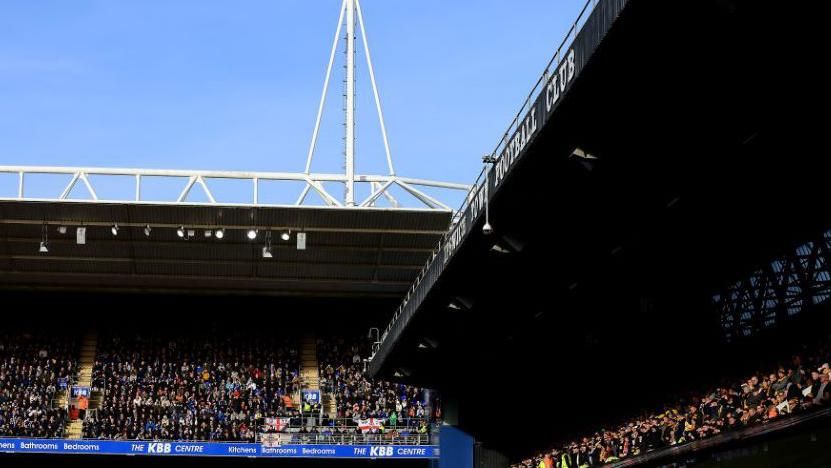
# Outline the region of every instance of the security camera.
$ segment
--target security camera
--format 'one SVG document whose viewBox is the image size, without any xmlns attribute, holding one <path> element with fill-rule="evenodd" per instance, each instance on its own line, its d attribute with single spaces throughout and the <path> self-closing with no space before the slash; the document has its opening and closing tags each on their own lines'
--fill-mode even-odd
<svg viewBox="0 0 831 468">
<path fill-rule="evenodd" d="M 482 232 L 486 235 L 489 235 L 493 233 L 494 230 L 491 224 L 486 222 L 482 228 Z"/>
</svg>

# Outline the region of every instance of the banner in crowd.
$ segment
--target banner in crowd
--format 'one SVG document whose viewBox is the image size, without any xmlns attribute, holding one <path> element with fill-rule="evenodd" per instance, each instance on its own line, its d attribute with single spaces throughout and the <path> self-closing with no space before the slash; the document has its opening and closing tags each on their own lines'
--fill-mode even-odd
<svg viewBox="0 0 831 468">
<path fill-rule="evenodd" d="M 43 439 L 0 439 L 0 451 L 8 453 L 96 454 L 113 455 L 207 456 L 232 457 L 311 458 L 347 458 L 434 459 L 438 458 L 438 446 L 381 446 L 359 445 L 297 445 L 265 446 L 261 444 L 249 443 L 168 442 Z"/>
<path fill-rule="evenodd" d="M 78 398 L 82 396 L 89 398 L 91 394 L 91 388 L 88 386 L 71 386 L 71 398 Z"/>
<path fill-rule="evenodd" d="M 319 390 L 302 390 L 301 392 L 302 396 L 302 400 L 311 404 L 316 404 L 321 402 L 321 394 Z"/>
<path fill-rule="evenodd" d="M 290 418 L 267 417 L 269 418 L 265 418 L 265 425 L 268 430 L 278 431 L 282 431 L 284 429 L 288 426 L 290 422 Z"/>
<path fill-rule="evenodd" d="M 370 418 L 366 419 L 358 419 L 358 427 L 364 434 L 372 432 L 373 433 L 378 432 L 383 426 L 386 420 L 377 418 Z"/>
</svg>

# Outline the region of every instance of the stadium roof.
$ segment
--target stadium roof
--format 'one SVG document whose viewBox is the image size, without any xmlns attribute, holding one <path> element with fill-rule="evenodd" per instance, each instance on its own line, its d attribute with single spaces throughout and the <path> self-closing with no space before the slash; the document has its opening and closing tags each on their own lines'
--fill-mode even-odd
<svg viewBox="0 0 831 468">
<path fill-rule="evenodd" d="M 451 211 L 406 209 L 326 207 L 261 207 L 80 202 L 0 201 L 0 284 L 8 288 L 63 289 L 82 288 L 86 290 L 261 294 L 335 297 L 346 296 L 399 297 L 406 291 L 449 226 Z M 267 232 L 271 232 L 272 258 L 262 258 Z M 306 250 L 298 250 L 296 238 L 299 231 L 307 235 Z M 76 238 L 78 226 L 86 227 L 86 244 L 79 245 Z M 180 238 L 176 232 L 180 226 L 193 231 L 193 238 Z M 254 227 L 258 232 L 257 239 L 249 240 L 246 233 Z M 45 235 L 47 239 L 47 253 L 40 252 L 39 246 Z M 225 228 L 224 239 L 217 239 L 214 233 L 217 228 Z M 281 240 L 281 234 L 291 231 L 290 241 Z M 118 224 L 117 236 L 112 233 L 113 224 Z"/>
<path fill-rule="evenodd" d="M 305 166 L 303 173 L 73 167 L 0 166 L 0 284 L 12 288 L 71 288 L 140 291 L 243 293 L 333 297 L 348 296 L 401 298 L 426 263 L 450 225 L 452 210 L 435 192 L 453 190 L 468 193 L 469 185 L 402 177 L 394 168 L 359 1 L 343 0 Z M 336 174 L 311 172 L 336 53 L 343 37 L 346 51 L 355 51 L 356 25 L 360 30 L 382 137 L 388 172 L 382 176 L 355 172 L 355 54 L 345 53 L 344 128 L 344 173 Z M 292 187 L 300 192 L 293 206 L 279 199 L 292 191 Z M 329 192 L 343 183 L 343 201 Z M 217 239 L 216 230 L 222 228 L 223 238 Z M 86 229 L 82 236 L 75 230 Z"/>
</svg>

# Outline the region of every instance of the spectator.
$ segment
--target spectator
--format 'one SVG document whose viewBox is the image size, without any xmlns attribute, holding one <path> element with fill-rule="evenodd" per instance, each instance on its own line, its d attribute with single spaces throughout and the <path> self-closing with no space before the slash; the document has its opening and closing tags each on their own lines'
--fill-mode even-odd
<svg viewBox="0 0 831 468">
<path fill-rule="evenodd" d="M 823 366 L 825 367 L 818 369 L 822 372 L 819 377 L 819 382 L 817 390 L 814 393 L 813 405 L 827 404 L 829 400 L 829 391 L 831 391 L 831 386 L 828 385 L 831 374 L 828 367 L 828 363 Z"/>
</svg>

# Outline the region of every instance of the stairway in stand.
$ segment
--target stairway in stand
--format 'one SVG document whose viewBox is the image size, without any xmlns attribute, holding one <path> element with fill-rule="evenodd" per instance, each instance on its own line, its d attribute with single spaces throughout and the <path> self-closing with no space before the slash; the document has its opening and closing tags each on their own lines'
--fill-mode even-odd
<svg viewBox="0 0 831 468">
<path fill-rule="evenodd" d="M 319 390 L 320 386 L 320 378 L 317 355 L 316 339 L 314 335 L 305 335 L 301 344 L 300 365 L 300 374 L 303 384 L 304 389 L 313 390 Z"/>
<path fill-rule="evenodd" d="M 92 383 L 92 374 L 95 361 L 97 342 L 97 335 L 92 332 L 85 334 L 82 340 L 79 358 L 79 373 L 78 380 L 73 384 L 77 386 L 90 387 Z M 83 421 L 80 419 L 69 421 L 66 428 L 66 436 L 70 439 L 81 439 L 83 435 Z M 94 400 L 90 400 L 90 409 L 95 408 Z"/>
<path fill-rule="evenodd" d="M 334 396 L 325 391 L 320 386 L 320 368 L 317 356 L 317 348 L 316 337 L 313 335 L 306 335 L 303 339 L 301 347 L 300 362 L 300 373 L 303 383 L 303 388 L 310 390 L 319 390 L 323 407 L 323 413 L 331 417 L 336 417 L 337 409 Z"/>
</svg>

